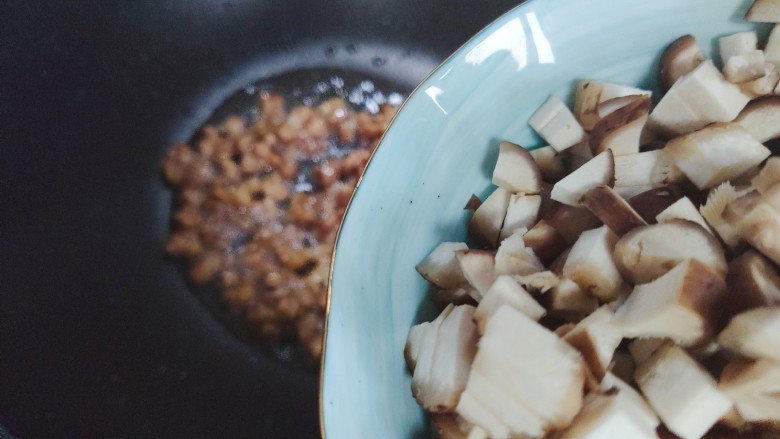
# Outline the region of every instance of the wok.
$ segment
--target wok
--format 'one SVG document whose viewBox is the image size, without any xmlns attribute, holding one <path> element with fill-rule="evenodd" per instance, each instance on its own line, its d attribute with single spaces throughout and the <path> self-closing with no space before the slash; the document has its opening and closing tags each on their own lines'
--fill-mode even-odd
<svg viewBox="0 0 780 439">
<path fill-rule="evenodd" d="M 326 0 L 254 1 L 246 0 L 90 1 L 6 0 L 0 8 L 0 340 L 0 435 L 24 438 L 160 438 L 227 437 L 298 438 L 319 437 L 316 372 L 288 365 L 239 339 L 190 293 L 175 264 L 163 259 L 162 246 L 168 230 L 170 195 L 159 179 L 159 163 L 168 146 L 188 139 L 223 101 L 249 83 L 306 68 L 338 68 L 394 83 L 405 93 L 470 36 L 519 1 L 515 0 L 468 1 L 464 0 Z"/>
</svg>

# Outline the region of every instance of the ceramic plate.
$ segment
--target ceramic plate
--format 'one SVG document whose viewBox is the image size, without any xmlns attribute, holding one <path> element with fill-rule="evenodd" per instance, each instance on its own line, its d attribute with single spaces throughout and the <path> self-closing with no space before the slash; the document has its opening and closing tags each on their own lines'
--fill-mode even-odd
<svg viewBox="0 0 780 439">
<path fill-rule="evenodd" d="M 468 214 L 463 208 L 472 193 L 483 196 L 491 191 L 490 177 L 497 154 L 499 140 L 506 139 L 529 148 L 542 144 L 527 124 L 528 117 L 553 93 L 571 102 L 576 79 L 594 78 L 655 89 L 654 72 L 663 47 L 686 32 L 694 35 L 707 55 L 720 35 L 756 28 L 765 33 L 769 27 L 747 23 L 741 19 L 751 2 L 742 0 L 664 0 L 642 1 L 610 0 L 532 0 L 507 13 L 468 42 L 420 85 L 401 110 L 374 155 L 352 201 L 340 232 L 333 269 L 321 398 L 323 433 L 328 439 L 429 437 L 424 415 L 410 393 L 410 375 L 403 360 L 403 348 L 410 326 L 431 317 L 434 311 L 426 296 L 428 285 L 414 270 L 414 266 L 442 241 L 464 240 Z"/>
</svg>

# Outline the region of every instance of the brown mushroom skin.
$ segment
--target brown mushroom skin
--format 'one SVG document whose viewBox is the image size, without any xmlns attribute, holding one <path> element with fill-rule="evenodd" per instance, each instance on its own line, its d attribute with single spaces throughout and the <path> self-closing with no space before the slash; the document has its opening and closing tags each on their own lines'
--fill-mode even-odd
<svg viewBox="0 0 780 439">
<path fill-rule="evenodd" d="M 592 153 L 596 155 L 604 151 L 605 140 L 616 131 L 640 118 L 645 117 L 649 114 L 651 106 L 651 100 L 649 96 L 636 95 L 631 102 L 609 114 L 597 122 L 593 128 L 589 138 L 589 142 Z"/>
<path fill-rule="evenodd" d="M 616 235 L 621 236 L 628 232 L 634 228 L 647 225 L 647 223 L 626 201 L 611 188 L 605 185 L 601 185 L 593 188 L 585 193 L 581 201 L 583 205 L 613 231 Z"/>
<path fill-rule="evenodd" d="M 780 276 L 775 265 L 757 251 L 750 249 L 732 260 L 729 264 L 729 270 L 726 279 L 729 290 L 724 306 L 724 324 L 733 316 L 749 309 L 780 304 Z"/>
<path fill-rule="evenodd" d="M 664 51 L 659 62 L 658 81 L 659 86 L 662 92 L 667 92 L 678 78 L 690 72 L 704 60 L 704 56 L 698 46 L 696 39 L 692 35 L 688 34 L 678 38 L 668 45 Z"/>
<path fill-rule="evenodd" d="M 686 259 L 701 257 L 700 262 L 706 264 L 724 277 L 729 269 L 720 243 L 712 234 L 695 222 L 682 219 L 674 219 L 667 222 L 635 228 L 620 238 L 616 244 L 613 256 L 615 264 L 622 275 L 633 284 L 641 284 L 649 282 L 664 274 Z M 685 243 L 673 242 L 678 248 L 653 246 L 658 238 L 672 232 L 685 232 L 669 239 L 679 239 L 684 236 L 690 237 L 690 241 L 704 246 L 695 253 L 689 248 L 685 248 Z M 655 249 L 660 253 L 652 253 Z"/>
<path fill-rule="evenodd" d="M 670 185 L 656 188 L 643 192 L 632 197 L 628 201 L 629 205 L 648 223 L 654 223 L 657 215 L 673 204 L 678 200 L 684 196 L 684 192 L 676 185 Z"/>
<path fill-rule="evenodd" d="M 526 246 L 532 249 L 534 253 L 545 266 L 549 266 L 568 246 L 566 241 L 557 229 L 544 220 L 539 220 L 523 237 Z"/>
</svg>

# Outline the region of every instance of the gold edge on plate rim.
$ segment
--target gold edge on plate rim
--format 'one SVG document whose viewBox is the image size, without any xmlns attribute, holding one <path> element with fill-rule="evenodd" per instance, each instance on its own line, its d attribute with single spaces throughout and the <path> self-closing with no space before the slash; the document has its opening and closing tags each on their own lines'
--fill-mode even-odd
<svg viewBox="0 0 780 439">
<path fill-rule="evenodd" d="M 343 216 L 339 223 L 332 253 L 327 282 L 325 310 L 322 340 L 322 350 L 318 383 L 318 413 L 321 439 L 327 439 L 325 430 L 324 417 L 324 401 L 323 397 L 325 360 L 332 289 L 332 280 L 337 250 L 344 222 L 361 183 L 375 155 L 398 116 L 409 101 L 421 87 L 428 80 L 447 63 L 458 55 L 462 49 L 480 36 L 486 30 L 505 17 L 513 13 L 517 8 L 533 1 L 534 0 L 521 0 L 520 2 L 491 21 L 462 44 L 427 74 L 414 88 L 407 96 L 401 104 L 377 143 L 360 175 L 352 192 Z"/>
</svg>

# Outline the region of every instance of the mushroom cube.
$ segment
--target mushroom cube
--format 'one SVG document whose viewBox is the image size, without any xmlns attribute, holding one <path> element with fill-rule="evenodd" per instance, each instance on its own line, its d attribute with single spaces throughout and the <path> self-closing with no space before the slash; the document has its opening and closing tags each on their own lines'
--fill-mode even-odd
<svg viewBox="0 0 780 439">
<path fill-rule="evenodd" d="M 704 61 L 705 57 L 693 36 L 688 34 L 678 38 L 668 45 L 663 52 L 659 63 L 658 82 L 662 91 L 667 92 L 677 80 L 692 71 Z"/>
<path fill-rule="evenodd" d="M 544 220 L 540 220 L 529 230 L 522 236 L 527 247 L 533 250 L 534 253 L 545 266 L 553 262 L 567 247 L 566 241 L 557 229 Z"/>
<path fill-rule="evenodd" d="M 439 287 L 444 289 L 455 288 L 467 282 L 461 270 L 455 254 L 456 251 L 468 249 L 467 244 L 460 242 L 443 242 L 438 245 L 428 256 L 415 267 L 416 269 L 425 279 Z"/>
<path fill-rule="evenodd" d="M 562 432 L 559 439 L 607 439 L 614 438 L 655 439 L 659 438 L 654 427 L 649 425 L 635 410 L 632 406 L 626 405 L 624 400 L 619 397 L 622 390 L 617 390 L 617 393 L 609 394 L 591 393 L 585 398 L 582 410 L 567 429 Z"/>
<path fill-rule="evenodd" d="M 610 301 L 616 299 L 622 290 L 623 284 L 623 279 L 614 263 L 612 255 L 618 237 L 605 225 L 582 233 L 571 249 L 563 267 L 563 276 L 575 282 L 587 292 L 595 297 L 605 301 Z"/>
<path fill-rule="evenodd" d="M 719 385 L 720 391 L 732 400 L 740 418 L 748 422 L 779 423 L 780 419 L 780 364 L 766 359 L 755 361 L 734 360 L 726 366 L 721 374 Z"/>
<path fill-rule="evenodd" d="M 495 259 L 496 253 L 491 251 L 468 249 L 456 251 L 455 254 L 464 277 L 473 288 L 472 292 L 476 301 L 479 301 L 495 280 L 496 276 L 495 271 Z"/>
<path fill-rule="evenodd" d="M 626 337 L 652 337 L 669 338 L 684 346 L 691 346 L 701 342 L 712 333 L 718 317 L 719 305 L 726 291 L 726 285 L 721 275 L 694 258 L 680 263 L 666 274 L 647 284 L 636 285 L 626 301 L 616 312 L 614 322 L 619 326 Z"/>
<path fill-rule="evenodd" d="M 582 204 L 587 208 L 617 235 L 621 236 L 634 228 L 647 225 L 644 220 L 618 193 L 608 186 L 604 185 L 600 185 L 593 188 L 584 194 L 582 200 Z"/>
<path fill-rule="evenodd" d="M 540 193 L 542 180 L 539 167 L 529 152 L 521 146 L 506 141 L 502 141 L 499 146 L 499 155 L 493 172 L 492 179 L 493 184 L 515 193 L 536 194 Z"/>
<path fill-rule="evenodd" d="M 456 412 L 471 423 L 485 429 L 491 437 L 498 439 L 524 434 L 533 437 L 542 437 L 548 430 L 568 426 L 581 408 L 583 396 L 584 372 L 582 361 L 578 352 L 553 333 L 511 306 L 503 305 L 488 320 L 475 357 L 465 390 Z"/>
<path fill-rule="evenodd" d="M 780 306 L 756 308 L 744 312 L 733 317 L 726 328 L 718 335 L 718 341 L 722 346 L 746 356 L 754 358 L 766 358 L 780 363 Z"/>
<path fill-rule="evenodd" d="M 580 317 L 588 314 L 594 311 L 598 306 L 598 299 L 589 295 L 576 283 L 569 279 L 564 278 L 560 280 L 559 284 L 546 293 L 548 297 L 548 308 L 551 312 L 568 317 Z"/>
<path fill-rule="evenodd" d="M 634 154 L 615 156 L 615 181 L 614 188 L 622 197 L 627 199 L 647 190 L 682 180 L 684 176 L 675 166 L 671 155 L 663 149 Z"/>
<path fill-rule="evenodd" d="M 707 189 L 718 185 L 724 181 L 738 177 L 758 165 L 770 155 L 770 151 L 737 123 L 715 124 L 672 140 L 665 147 L 675 161 L 676 166 L 700 189 Z"/>
<path fill-rule="evenodd" d="M 714 381 L 682 348 L 672 345 L 666 345 L 636 369 L 635 378 L 642 392 L 666 426 L 675 434 L 683 439 L 700 439 L 732 406 L 732 402 L 718 390 Z"/>
<path fill-rule="evenodd" d="M 505 274 L 524 275 L 543 271 L 545 267 L 533 253 L 531 249 L 526 247 L 524 243 L 523 236 L 524 230 L 519 230 L 509 237 L 503 240 L 496 253 L 494 270 L 497 275 Z"/>
<path fill-rule="evenodd" d="M 765 74 L 765 56 L 763 50 L 753 50 L 745 53 L 732 56 L 726 61 L 723 70 L 724 76 L 730 81 L 738 84 L 750 81 L 763 77 Z"/>
<path fill-rule="evenodd" d="M 552 199 L 567 205 L 577 206 L 585 192 L 594 187 L 600 185 L 614 186 L 615 164 L 613 154 L 611 150 L 606 150 L 593 158 L 573 172 L 559 181 L 554 185 L 550 196 Z"/>
<path fill-rule="evenodd" d="M 718 40 L 721 59 L 724 64 L 732 57 L 745 54 L 755 50 L 758 48 L 758 37 L 756 31 L 744 31 L 721 37 Z"/>
<path fill-rule="evenodd" d="M 498 243 L 500 232 L 508 207 L 511 195 L 510 191 L 498 186 L 474 212 L 469 223 L 469 231 L 470 235 L 480 242 L 491 247 L 495 247 Z"/>
<path fill-rule="evenodd" d="M 780 137 L 780 96 L 765 96 L 765 97 L 751 101 L 742 111 L 735 121 L 750 133 L 759 142 L 763 142 Z"/>
<path fill-rule="evenodd" d="M 742 241 L 737 232 L 728 222 L 723 219 L 722 215 L 729 203 L 737 199 L 738 195 L 735 188 L 728 182 L 725 182 L 715 188 L 710 190 L 705 204 L 700 209 L 700 213 L 710 226 L 727 246 L 732 249 L 736 248 Z"/>
<path fill-rule="evenodd" d="M 561 99 L 552 94 L 548 99 L 531 117 L 528 122 L 537 133 L 548 142 L 551 147 L 560 152 L 586 139 L 586 134 L 571 111 Z"/>
<path fill-rule="evenodd" d="M 728 267 L 721 245 L 713 235 L 694 222 L 678 219 L 673 219 L 666 222 L 635 228 L 619 239 L 614 248 L 614 261 L 621 274 L 634 284 L 646 283 L 664 274 L 684 260 L 695 258 L 701 263 L 707 265 L 720 275 L 725 277 Z"/>
<path fill-rule="evenodd" d="M 700 129 L 714 122 L 726 122 L 734 120 L 739 113 L 749 101 L 749 97 L 742 93 L 736 85 L 726 80 L 710 60 L 706 60 L 689 73 L 678 80 L 668 91 L 650 114 L 648 121 L 648 125 L 666 135 L 677 136 Z"/>
<path fill-rule="evenodd" d="M 771 22 L 776 23 L 780 22 L 780 1 L 776 0 L 755 0 L 750 8 L 745 15 L 745 19 L 749 21 L 760 22 Z"/>
<path fill-rule="evenodd" d="M 597 382 L 601 382 L 607 372 L 615 351 L 622 340 L 622 333 L 612 323 L 614 315 L 608 306 L 604 305 L 580 321 L 574 328 L 567 332 L 563 339 L 575 348 L 580 351 L 590 372 Z"/>
<path fill-rule="evenodd" d="M 540 170 L 542 178 L 545 181 L 553 183 L 557 181 L 561 178 L 566 175 L 566 172 L 562 158 L 555 149 L 548 145 L 543 147 L 533 149 L 529 151 Z"/>
<path fill-rule="evenodd" d="M 696 223 L 709 232 L 712 233 L 712 231 L 707 223 L 691 200 L 687 197 L 684 196 L 666 208 L 656 216 L 656 221 L 660 223 L 676 219 L 681 219 L 690 221 Z"/>
<path fill-rule="evenodd" d="M 589 140 L 591 149 L 595 155 L 608 149 L 612 150 L 614 156 L 639 153 L 640 139 L 648 117 L 651 105 L 650 96 L 632 96 L 628 103 L 605 116 L 594 125 Z M 761 66 L 763 71 L 763 58 Z"/>
<path fill-rule="evenodd" d="M 727 318 L 746 310 L 753 308 L 765 306 L 780 305 L 780 276 L 772 263 L 759 253 L 754 250 L 749 250 L 730 261 L 729 265 L 729 271 L 726 279 L 729 290 L 724 308 L 730 312 Z"/>
<path fill-rule="evenodd" d="M 539 320 L 546 312 L 544 308 L 516 281 L 510 275 L 500 275 L 487 292 L 477 307 L 473 317 L 477 323 L 480 333 L 484 333 L 485 325 L 488 319 L 503 305 L 507 305 L 511 306 L 527 315 L 534 320 Z"/>
<path fill-rule="evenodd" d="M 723 219 L 729 223 L 745 241 L 776 263 L 780 263 L 780 212 L 767 203 L 757 191 L 753 191 L 731 202 L 723 213 Z"/>
<path fill-rule="evenodd" d="M 512 194 L 510 198 L 506 214 L 500 234 L 500 240 L 504 239 L 520 229 L 527 229 L 531 227 L 536 223 L 537 217 L 541 204 L 541 195 Z"/>
<path fill-rule="evenodd" d="M 586 79 L 578 82 L 576 89 L 575 96 L 574 113 L 577 118 L 585 130 L 591 130 L 601 117 L 598 113 L 598 109 L 599 105 L 611 100 L 628 96 L 651 96 L 651 92 L 633 87 L 602 81 Z"/>
<path fill-rule="evenodd" d="M 417 356 L 417 360 L 412 379 L 412 390 L 415 397 L 422 407 L 429 411 L 436 412 L 453 411 L 458 402 L 461 394 L 465 388 L 471 365 L 477 349 L 476 346 L 478 337 L 477 328 L 473 320 L 475 308 L 469 305 L 452 306 L 437 328 L 433 326 L 428 329 L 437 333 L 431 337 L 434 343 L 422 343 Z"/>
</svg>

